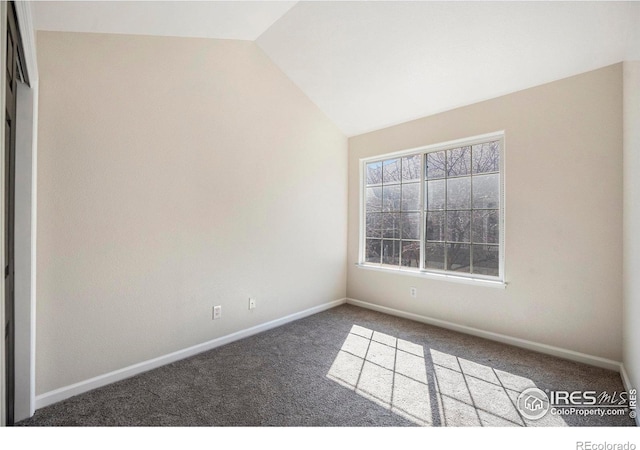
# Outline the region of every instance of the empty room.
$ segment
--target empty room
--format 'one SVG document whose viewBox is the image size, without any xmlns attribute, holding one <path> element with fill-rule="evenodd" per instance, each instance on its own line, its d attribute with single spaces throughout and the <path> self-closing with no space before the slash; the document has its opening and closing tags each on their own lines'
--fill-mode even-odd
<svg viewBox="0 0 640 450">
<path fill-rule="evenodd" d="M 4 123 L 2 252 L 5 270 L 1 314 L 5 339 L 2 347 L 1 437 L 21 427 L 361 427 L 521 428 L 609 430 L 621 445 L 636 440 L 636 389 L 640 384 L 640 158 L 640 2 L 338 2 L 18 1 L 1 3 Z"/>
</svg>

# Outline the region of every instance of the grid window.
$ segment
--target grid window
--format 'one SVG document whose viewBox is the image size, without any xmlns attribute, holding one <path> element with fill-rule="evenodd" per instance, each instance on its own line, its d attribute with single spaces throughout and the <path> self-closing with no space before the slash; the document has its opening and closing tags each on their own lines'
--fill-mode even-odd
<svg viewBox="0 0 640 450">
<path fill-rule="evenodd" d="M 422 161 L 421 154 L 406 157 L 392 158 L 366 164 L 366 181 L 365 194 L 366 198 L 365 253 L 364 259 L 366 263 L 420 268 L 420 240 L 422 217 L 421 209 Z"/>
<path fill-rule="evenodd" d="M 501 170 L 502 136 L 496 136 L 489 139 L 469 141 L 466 145 L 440 146 L 431 151 L 426 150 L 364 163 L 364 234 L 362 263 L 432 272 L 449 272 L 465 276 L 496 279 L 502 277 L 502 175 Z"/>
</svg>

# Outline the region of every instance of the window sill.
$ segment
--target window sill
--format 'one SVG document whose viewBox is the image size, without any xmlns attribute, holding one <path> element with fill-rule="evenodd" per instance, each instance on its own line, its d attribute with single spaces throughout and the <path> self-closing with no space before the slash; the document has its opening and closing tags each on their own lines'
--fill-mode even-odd
<svg viewBox="0 0 640 450">
<path fill-rule="evenodd" d="M 385 267 L 356 263 L 356 267 L 362 269 L 382 272 L 422 278 L 438 280 L 462 284 L 490 287 L 494 288 L 505 289 L 507 285 L 507 283 L 503 281 L 491 280 L 443 274 L 425 272 L 409 269 L 404 269 L 389 267 Z"/>
</svg>

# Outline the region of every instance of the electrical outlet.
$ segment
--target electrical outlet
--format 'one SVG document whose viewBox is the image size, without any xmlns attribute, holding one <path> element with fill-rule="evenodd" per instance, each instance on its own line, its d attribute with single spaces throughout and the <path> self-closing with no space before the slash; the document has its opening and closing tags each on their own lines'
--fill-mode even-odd
<svg viewBox="0 0 640 450">
<path fill-rule="evenodd" d="M 410 287 L 410 296 L 413 298 L 417 298 L 417 288 L 413 287 Z"/>
<path fill-rule="evenodd" d="M 249 310 L 255 309 L 256 307 L 256 299 L 254 298 L 249 298 Z"/>
<path fill-rule="evenodd" d="M 221 306 L 214 306 L 213 309 L 213 320 L 216 320 L 221 318 Z"/>
</svg>

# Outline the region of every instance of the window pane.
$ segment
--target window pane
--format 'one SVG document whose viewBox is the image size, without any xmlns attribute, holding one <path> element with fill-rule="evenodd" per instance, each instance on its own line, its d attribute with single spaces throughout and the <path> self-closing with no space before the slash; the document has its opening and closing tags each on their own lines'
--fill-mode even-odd
<svg viewBox="0 0 640 450">
<path fill-rule="evenodd" d="M 467 244 L 447 244 L 447 270 L 470 273 L 470 246 Z"/>
<path fill-rule="evenodd" d="M 381 240 L 377 239 L 367 239 L 366 241 L 365 258 L 366 262 L 375 263 L 381 263 Z"/>
<path fill-rule="evenodd" d="M 401 199 L 401 185 L 396 185 L 388 186 L 384 185 L 382 189 L 383 193 L 383 211 L 400 211 Z"/>
<path fill-rule="evenodd" d="M 471 211 L 447 211 L 447 217 L 446 240 L 450 242 L 469 242 L 470 238 L 470 225 Z"/>
<path fill-rule="evenodd" d="M 400 213 L 382 213 L 382 222 L 383 236 L 385 238 L 389 238 L 400 239 Z"/>
<path fill-rule="evenodd" d="M 472 168 L 474 174 L 490 172 L 499 172 L 499 141 L 495 141 L 493 142 L 485 143 L 472 146 Z"/>
<path fill-rule="evenodd" d="M 420 180 L 420 155 L 413 155 L 411 156 L 402 158 L 402 180 L 407 181 Z"/>
<path fill-rule="evenodd" d="M 461 177 L 463 178 L 447 179 L 447 209 L 471 209 L 471 177 Z"/>
<path fill-rule="evenodd" d="M 472 225 L 472 241 L 475 243 L 499 243 L 499 214 L 498 210 L 477 210 L 473 212 Z"/>
<path fill-rule="evenodd" d="M 491 174 L 489 175 L 479 175 L 473 177 L 473 208 L 499 208 L 499 182 L 500 178 L 499 174 Z"/>
<path fill-rule="evenodd" d="M 447 152 L 447 176 L 452 177 L 456 176 L 467 175 L 471 173 L 471 147 L 470 146 L 449 150 Z"/>
<path fill-rule="evenodd" d="M 382 183 L 382 162 L 378 161 L 380 162 L 375 162 L 366 164 L 366 179 L 367 185 L 378 184 Z"/>
<path fill-rule="evenodd" d="M 502 141 L 498 140 L 446 149 L 436 152 L 390 157 L 386 160 L 366 163 L 365 168 L 364 262 L 391 266 L 417 268 L 494 276 L 499 276 L 500 267 L 501 181 L 500 167 Z"/>
<path fill-rule="evenodd" d="M 367 187 L 366 190 L 366 212 L 377 212 L 381 211 L 382 207 L 382 187 Z"/>
<path fill-rule="evenodd" d="M 403 211 L 415 211 L 419 210 L 419 203 L 420 183 L 410 183 L 408 184 L 402 184 L 402 204 L 401 206 Z"/>
<path fill-rule="evenodd" d="M 427 210 L 440 210 L 445 208 L 445 180 L 437 180 L 433 181 L 427 181 L 426 186 Z"/>
<path fill-rule="evenodd" d="M 430 179 L 445 178 L 445 152 L 443 151 L 426 154 L 426 178 Z"/>
<path fill-rule="evenodd" d="M 499 276 L 499 245 L 473 245 L 473 273 L 494 276 Z"/>
<path fill-rule="evenodd" d="M 400 241 L 396 240 L 383 240 L 382 249 L 382 263 L 385 264 L 395 265 L 399 265 L 400 247 Z"/>
<path fill-rule="evenodd" d="M 366 216 L 366 237 L 371 238 L 382 238 L 382 213 L 368 213 Z"/>
<path fill-rule="evenodd" d="M 383 161 L 383 183 L 393 183 L 401 181 L 401 170 L 400 158 L 395 159 Z"/>
<path fill-rule="evenodd" d="M 401 234 L 401 239 L 420 239 L 420 213 L 402 213 Z"/>
<path fill-rule="evenodd" d="M 439 212 L 428 212 L 426 222 L 426 239 L 429 241 L 444 241 L 445 227 L 445 211 Z"/>
<path fill-rule="evenodd" d="M 425 243 L 425 268 L 433 269 L 444 270 L 444 243 Z"/>
<path fill-rule="evenodd" d="M 407 267 L 419 267 L 420 243 L 419 241 L 402 241 L 402 250 L 401 265 Z"/>
</svg>

